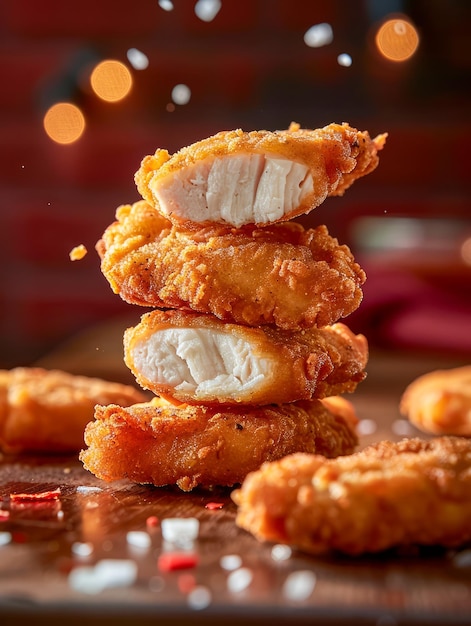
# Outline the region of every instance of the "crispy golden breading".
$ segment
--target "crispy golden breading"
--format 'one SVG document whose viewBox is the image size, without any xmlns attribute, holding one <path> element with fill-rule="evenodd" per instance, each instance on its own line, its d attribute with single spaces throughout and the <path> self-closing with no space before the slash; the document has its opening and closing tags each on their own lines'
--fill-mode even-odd
<svg viewBox="0 0 471 626">
<path fill-rule="evenodd" d="M 236 523 L 261 540 L 291 544 L 304 551 L 315 554 L 330 551 L 339 551 L 352 555 L 383 550 L 402 545 L 425 545 L 458 546 L 471 540 L 471 440 L 455 437 L 443 437 L 429 441 L 406 439 L 396 443 L 384 441 L 351 455 L 329 460 L 320 455 L 294 454 L 276 462 L 264 464 L 260 470 L 248 475 L 241 488 L 232 494 L 238 507 Z"/>
<path fill-rule="evenodd" d="M 83 434 L 85 426 L 93 417 L 95 403 L 110 403 L 121 404 L 125 406 L 146 400 L 146 395 L 134 387 L 90 377 L 73 375 L 60 370 L 48 370 L 41 368 L 18 367 L 10 370 L 0 370 L 0 448 L 7 452 L 37 451 L 46 452 L 59 452 L 76 451 L 83 447 Z"/>
<path fill-rule="evenodd" d="M 471 436 L 471 366 L 464 366 L 447 370 L 438 370 L 422 375 L 410 384 L 403 393 L 400 403 L 400 411 L 406 417 L 417 427 L 425 432 L 440 435 L 446 434 L 450 435 Z"/>
<path fill-rule="evenodd" d="M 96 420 L 88 424 L 85 433 L 85 442 L 88 448 L 82 451 L 80 457 L 86 468 L 100 478 L 106 480 L 127 479 L 133 482 L 159 486 L 176 484 L 185 492 L 197 487 L 230 486 L 241 482 L 248 473 L 258 468 L 263 462 L 277 459 L 296 451 L 317 452 L 329 457 L 351 453 L 357 444 L 357 436 L 342 417 L 328 411 L 319 400 L 303 401 L 278 407 L 272 406 L 246 408 L 238 407 L 219 409 L 212 407 L 181 405 L 176 407 L 157 397 L 154 401 L 125 408 L 114 406 L 97 406 L 95 413 Z"/>
<path fill-rule="evenodd" d="M 272 326 L 254 327 L 225 323 L 210 315 L 172 311 L 155 310 L 144 315 L 138 325 L 124 332 L 125 361 L 140 386 L 156 394 L 189 404 L 237 404 L 254 405 L 277 404 L 322 397 L 354 391 L 358 383 L 364 379 L 368 355 L 367 341 L 363 335 L 355 335 L 342 323 L 318 329 L 314 328 L 301 331 L 285 331 Z"/>
<path fill-rule="evenodd" d="M 345 420 L 352 430 L 355 431 L 359 421 L 355 408 L 352 402 L 341 396 L 336 395 L 334 396 L 328 396 L 320 399 L 321 403 L 332 413 L 341 417 Z"/>
<path fill-rule="evenodd" d="M 330 237 L 325 226 L 306 230 L 300 224 L 288 222 L 261 229 L 248 227 L 237 230 L 218 227 L 189 232 L 176 229 L 145 201 L 118 208 L 116 222 L 110 225 L 97 245 L 102 271 L 114 291 L 129 303 L 151 307 L 184 309 L 213 314 L 221 320 L 249 325 L 273 324 L 286 329 L 298 329 L 332 324 L 354 311 L 360 305 L 365 274 L 355 261 L 349 248 Z"/>
<path fill-rule="evenodd" d="M 287 220 L 308 212 L 322 203 L 328 196 L 341 195 L 357 179 L 373 171 L 379 162 L 378 151 L 382 149 L 386 139 L 385 133 L 371 140 L 368 131 L 360 131 L 345 124 L 332 124 L 317 130 L 302 129 L 294 122 L 288 130 L 243 132 L 242 130 L 224 131 L 183 148 L 172 156 L 163 148 L 144 158 L 135 178 L 138 189 L 144 199 L 175 223 L 188 228 L 199 228 L 202 224 L 223 223 L 237 228 L 245 224 L 256 224 L 260 226 Z"/>
</svg>

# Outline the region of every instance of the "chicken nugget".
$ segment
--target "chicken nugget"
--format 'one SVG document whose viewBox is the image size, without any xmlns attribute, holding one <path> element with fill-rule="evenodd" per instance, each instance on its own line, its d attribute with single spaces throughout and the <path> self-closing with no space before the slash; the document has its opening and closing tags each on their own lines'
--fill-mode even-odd
<svg viewBox="0 0 471 626">
<path fill-rule="evenodd" d="M 416 427 L 425 432 L 437 435 L 457 435 L 471 437 L 471 365 L 445 370 L 438 370 L 430 372 L 419 377 L 410 384 L 403 393 L 400 403 L 400 410 L 403 416 L 407 417 Z"/>
<path fill-rule="evenodd" d="M 114 406 L 97 406 L 95 412 L 96 420 L 88 424 L 85 431 L 85 443 L 89 447 L 81 452 L 80 457 L 85 467 L 98 477 L 107 481 L 126 479 L 136 483 L 160 486 L 177 484 L 183 491 L 189 491 L 196 487 L 232 486 L 241 482 L 249 472 L 259 468 L 263 462 L 278 459 L 293 452 L 317 452 L 329 457 L 351 453 L 359 441 L 355 432 L 339 414 L 331 412 L 318 400 L 306 401 L 280 406 L 218 408 L 187 405 L 174 406 L 159 397 L 150 402 L 125 408 Z"/>
<path fill-rule="evenodd" d="M 147 400 L 147 395 L 131 386 L 90 377 L 74 375 L 60 370 L 48 370 L 41 368 L 18 367 L 10 370 L 0 370 L 0 448 L 6 452 L 13 453 L 28 451 L 51 452 L 64 452 L 78 451 L 83 445 L 83 435 L 86 424 L 93 418 L 95 403 L 113 403 L 125 406 Z"/>
<path fill-rule="evenodd" d="M 287 331 L 268 326 L 256 328 L 222 322 L 213 316 L 203 314 L 155 310 L 144 315 L 138 325 L 124 332 L 125 361 L 140 386 L 160 396 L 168 397 L 180 402 L 192 404 L 241 404 L 250 405 L 281 404 L 298 400 L 318 398 L 354 391 L 358 383 L 364 379 L 368 353 L 367 341 L 363 335 L 355 335 L 342 323 L 319 329 L 315 328 L 301 331 Z"/>
<path fill-rule="evenodd" d="M 247 476 L 240 489 L 233 492 L 232 497 L 238 507 L 236 523 L 262 541 L 289 543 L 306 552 L 315 554 L 338 551 L 353 555 L 376 552 L 398 546 L 415 545 L 452 547 L 461 545 L 471 540 L 471 440 L 457 437 L 442 437 L 429 441 L 406 439 L 396 443 L 383 441 L 350 455 L 330 460 L 321 455 L 295 454 L 278 461 L 264 464 L 259 470 Z"/>
<path fill-rule="evenodd" d="M 310 230 L 293 221 L 262 228 L 247 227 L 238 230 L 218 227 L 192 231 L 177 229 L 146 202 L 141 202 L 120 207 L 117 212 L 117 220 L 107 228 L 97 245 L 102 271 L 114 291 L 129 303 L 149 307 L 183 309 L 212 314 L 221 320 L 254 326 L 273 324 L 286 329 L 298 329 L 332 324 L 354 311 L 359 305 L 363 296 L 361 287 L 367 276 L 355 261 L 349 248 L 330 236 L 324 225 Z"/>
<path fill-rule="evenodd" d="M 384 134 L 372 140 L 367 131 L 360 131 L 345 124 L 331 124 L 319 130 L 302 129 L 293 122 L 288 130 L 243 132 L 242 130 L 225 131 L 183 148 L 172 156 L 163 148 L 144 158 L 134 180 L 143 198 L 176 224 L 196 228 L 209 223 L 222 223 L 239 228 L 246 224 L 264 225 L 287 220 L 308 212 L 322 203 L 328 196 L 341 195 L 357 179 L 373 171 L 379 162 L 378 151 L 382 149 L 386 139 Z"/>
</svg>

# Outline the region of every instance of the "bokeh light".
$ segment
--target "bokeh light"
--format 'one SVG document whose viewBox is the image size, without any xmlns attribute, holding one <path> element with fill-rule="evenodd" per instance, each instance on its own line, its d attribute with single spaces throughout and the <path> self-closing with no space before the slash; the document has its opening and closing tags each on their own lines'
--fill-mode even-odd
<svg viewBox="0 0 471 626">
<path fill-rule="evenodd" d="M 349 54 L 345 53 L 342 53 L 338 55 L 337 60 L 338 64 L 344 67 L 350 67 L 352 64 L 352 58 Z"/>
<path fill-rule="evenodd" d="M 105 60 L 96 65 L 93 70 L 90 78 L 92 89 L 99 98 L 109 102 L 115 102 L 121 100 L 128 95 L 132 86 L 132 77 L 130 71 L 124 64 L 119 61 L 113 60 Z"/>
<path fill-rule="evenodd" d="M 135 48 L 130 48 L 127 52 L 127 58 L 132 67 L 136 70 L 143 70 L 147 68 L 149 64 L 149 60 L 147 56 L 141 51 Z"/>
<path fill-rule="evenodd" d="M 312 26 L 305 32 L 304 37 L 304 41 L 307 46 L 312 47 L 319 47 L 327 45 L 333 42 L 333 30 L 330 24 L 326 23 L 320 23 Z"/>
<path fill-rule="evenodd" d="M 183 105 L 187 104 L 190 100 L 191 96 L 191 90 L 187 85 L 183 84 L 176 84 L 172 90 L 172 99 L 174 103 L 179 105 Z"/>
<path fill-rule="evenodd" d="M 212 21 L 220 10 L 221 8 L 221 0 L 198 0 L 195 5 L 194 10 L 197 17 L 203 21 L 208 22 Z"/>
<path fill-rule="evenodd" d="M 44 128 L 48 136 L 54 141 L 61 144 L 70 144 L 78 140 L 82 134 L 85 128 L 85 119 L 81 111 L 77 106 L 70 103 L 61 102 L 54 105 L 49 108 L 44 117 L 43 122 Z"/>
<path fill-rule="evenodd" d="M 377 31 L 375 38 L 376 46 L 379 51 L 386 59 L 397 62 L 405 61 L 412 57 L 419 45 L 419 36 L 416 28 L 410 21 L 402 17 L 398 18 L 388 19 L 381 24 Z"/>
</svg>

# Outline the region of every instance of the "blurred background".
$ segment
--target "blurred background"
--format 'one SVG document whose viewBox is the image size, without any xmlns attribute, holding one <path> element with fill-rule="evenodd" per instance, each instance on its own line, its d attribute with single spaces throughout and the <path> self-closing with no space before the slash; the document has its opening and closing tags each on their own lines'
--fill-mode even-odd
<svg viewBox="0 0 471 626">
<path fill-rule="evenodd" d="M 226 128 L 281 130 L 294 121 L 309 129 L 344 121 L 373 135 L 387 131 L 389 136 L 377 170 L 354 185 L 343 198 L 332 198 L 300 221 L 306 225 L 327 224 L 330 233 L 349 245 L 368 275 L 362 306 L 345 323 L 368 337 L 372 350 L 452 356 L 466 361 L 471 355 L 471 118 L 471 3 L 466 0 L 130 0 L 2 0 L 0 7 L 0 367 L 58 363 L 68 369 L 106 375 L 112 361 L 120 369 L 122 328 L 137 322 L 144 310 L 126 304 L 113 294 L 100 271 L 94 245 L 113 218 L 118 205 L 139 199 L 133 178 L 142 158 L 159 147 L 173 151 Z M 81 261 L 70 261 L 69 250 L 83 243 L 89 252 Z"/>
</svg>

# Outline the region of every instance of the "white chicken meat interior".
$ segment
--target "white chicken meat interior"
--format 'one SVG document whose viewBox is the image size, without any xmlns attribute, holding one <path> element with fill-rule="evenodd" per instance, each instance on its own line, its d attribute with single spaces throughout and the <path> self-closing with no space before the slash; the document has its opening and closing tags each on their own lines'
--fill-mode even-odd
<svg viewBox="0 0 471 626">
<path fill-rule="evenodd" d="M 234 335 L 203 328 L 169 328 L 160 330 L 136 343 L 132 351 L 132 358 L 136 369 L 147 379 L 153 383 L 171 385 L 176 389 L 192 393 L 197 398 L 202 399 L 219 394 L 230 396 L 245 392 L 258 385 L 266 376 L 270 376 L 273 365 L 268 359 L 257 356 L 253 351 L 250 343 Z"/>
<path fill-rule="evenodd" d="M 155 177 L 149 185 L 155 199 L 158 203 L 162 212 L 167 215 L 175 214 L 195 222 L 214 221 L 224 221 L 238 227 L 244 224 L 274 222 L 300 205 L 306 196 L 312 193 L 314 188 L 313 178 L 307 166 L 278 156 L 257 154 L 238 154 L 206 159 L 182 170 L 178 170 L 163 178 Z"/>
</svg>

